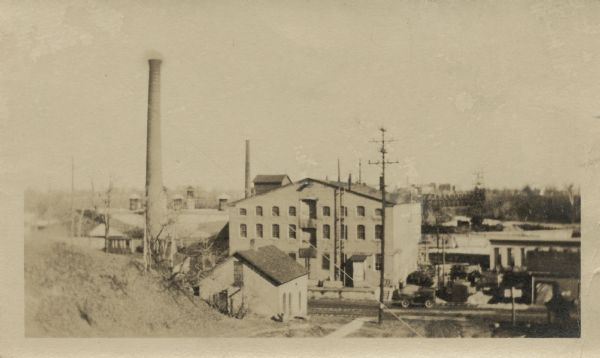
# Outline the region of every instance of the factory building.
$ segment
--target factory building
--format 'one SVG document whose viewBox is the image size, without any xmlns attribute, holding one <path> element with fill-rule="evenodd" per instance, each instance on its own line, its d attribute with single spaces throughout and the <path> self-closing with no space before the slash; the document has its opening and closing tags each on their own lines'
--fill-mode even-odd
<svg viewBox="0 0 600 358">
<path fill-rule="evenodd" d="M 258 175 L 254 183 L 254 195 L 229 204 L 229 245 L 230 255 L 250 248 L 251 240 L 257 247 L 272 245 L 285 252 L 308 270 L 310 284 L 315 285 L 321 282 L 341 281 L 345 286 L 362 287 L 378 287 L 381 267 L 382 208 L 381 195 L 372 195 L 378 191 L 361 184 L 332 182 L 308 178 L 293 183 L 286 175 L 266 176 Z M 416 202 L 397 203 L 386 199 L 385 260 L 384 276 L 387 286 L 395 286 L 417 267 L 418 245 L 421 234 L 421 204 Z"/>
</svg>

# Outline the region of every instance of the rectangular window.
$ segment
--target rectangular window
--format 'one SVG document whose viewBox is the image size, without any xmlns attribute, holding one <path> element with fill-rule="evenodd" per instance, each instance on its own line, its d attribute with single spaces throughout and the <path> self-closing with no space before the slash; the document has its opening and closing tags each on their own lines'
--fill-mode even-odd
<svg viewBox="0 0 600 358">
<path fill-rule="evenodd" d="M 376 254 L 375 257 L 375 270 L 379 271 L 381 270 L 383 266 L 383 262 L 382 255 L 380 254 Z"/>
<path fill-rule="evenodd" d="M 296 258 L 297 256 L 295 252 L 291 252 L 288 254 L 292 259 L 296 260 Z"/>
<path fill-rule="evenodd" d="M 348 232 L 347 225 L 341 225 L 341 238 L 343 239 L 347 239 L 348 237 Z"/>
<path fill-rule="evenodd" d="M 330 229 L 330 225 L 326 224 L 324 225 L 323 226 L 323 239 L 330 239 L 330 234 L 331 236 Z"/>
<path fill-rule="evenodd" d="M 358 225 L 357 228 L 357 239 L 361 240 L 365 240 L 365 226 L 363 225 Z"/>
<path fill-rule="evenodd" d="M 280 207 L 274 206 L 272 208 L 272 216 L 278 216 L 280 215 L 279 208 Z"/>
<path fill-rule="evenodd" d="M 263 225 L 261 224 L 256 224 L 256 236 L 259 238 L 263 238 Z"/>
<path fill-rule="evenodd" d="M 262 206 L 256 206 L 256 215 L 259 216 L 263 216 L 263 210 Z"/>
<path fill-rule="evenodd" d="M 323 216 L 330 216 L 330 207 L 328 206 L 323 206 L 322 210 Z"/>
<path fill-rule="evenodd" d="M 242 263 L 238 261 L 234 261 L 234 281 L 233 286 L 238 287 L 243 287 L 243 265 Z"/>
<path fill-rule="evenodd" d="M 382 239 L 383 235 L 383 229 L 382 225 L 375 225 L 375 239 L 380 240 Z"/>
<path fill-rule="evenodd" d="M 359 216 L 364 217 L 365 215 L 365 207 L 363 206 L 358 206 L 357 209 L 357 216 Z"/>
<path fill-rule="evenodd" d="M 382 210 L 381 208 L 377 208 L 376 210 L 375 208 L 375 215 L 378 216 L 382 216 Z"/>
<path fill-rule="evenodd" d="M 288 212 L 289 216 L 296 216 L 296 207 L 294 206 L 290 206 Z"/>
<path fill-rule="evenodd" d="M 346 206 L 342 206 L 341 209 L 341 215 L 344 216 L 348 216 L 348 211 Z"/>
<path fill-rule="evenodd" d="M 322 259 L 322 269 L 325 270 L 329 270 L 330 268 L 330 258 L 329 254 L 323 254 Z"/>
<path fill-rule="evenodd" d="M 279 238 L 280 236 L 280 229 L 278 224 L 273 224 L 272 227 L 272 237 L 275 238 Z"/>
<path fill-rule="evenodd" d="M 521 248 L 520 250 L 521 254 L 521 265 L 522 267 L 526 266 L 526 255 L 525 248 Z"/>
<path fill-rule="evenodd" d="M 247 212 L 245 208 L 240 208 L 239 210 L 239 214 L 242 216 L 246 216 L 247 214 Z"/>
<path fill-rule="evenodd" d="M 290 239 L 296 239 L 296 225 L 292 224 L 290 224 L 289 227 L 289 231 L 288 235 Z"/>
<path fill-rule="evenodd" d="M 512 250 L 512 248 L 507 248 L 507 256 L 508 266 L 510 267 L 514 267 L 514 256 Z"/>
<path fill-rule="evenodd" d="M 246 224 L 240 224 L 240 235 L 242 238 L 246 238 L 247 236 L 247 228 Z"/>
</svg>

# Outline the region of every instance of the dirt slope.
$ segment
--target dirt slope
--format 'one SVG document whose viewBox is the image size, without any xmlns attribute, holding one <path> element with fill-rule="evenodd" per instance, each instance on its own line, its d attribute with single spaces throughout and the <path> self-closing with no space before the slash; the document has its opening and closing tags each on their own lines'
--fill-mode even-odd
<svg viewBox="0 0 600 358">
<path fill-rule="evenodd" d="M 165 289 L 158 276 L 144 275 L 139 268 L 139 263 L 130 256 L 106 254 L 98 250 L 69 244 L 67 240 L 50 239 L 38 234 L 25 239 L 25 332 L 27 337 L 130 337 L 153 336 L 249 336 L 257 328 L 267 328 L 274 324 L 263 319 L 248 318 L 243 320 L 234 319 L 221 315 L 196 298 Z"/>
</svg>

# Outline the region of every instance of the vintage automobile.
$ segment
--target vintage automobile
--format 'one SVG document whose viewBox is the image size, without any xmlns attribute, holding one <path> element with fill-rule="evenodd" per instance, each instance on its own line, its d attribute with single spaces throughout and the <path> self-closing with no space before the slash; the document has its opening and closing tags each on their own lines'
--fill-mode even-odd
<svg viewBox="0 0 600 358">
<path fill-rule="evenodd" d="M 422 287 L 414 285 L 406 285 L 405 287 L 395 290 L 392 295 L 392 300 L 393 304 L 398 304 L 403 308 L 407 308 L 411 306 L 417 306 L 415 305 L 423 306 L 426 308 L 430 308 L 434 306 L 435 302 L 435 289 L 426 287 Z"/>
</svg>

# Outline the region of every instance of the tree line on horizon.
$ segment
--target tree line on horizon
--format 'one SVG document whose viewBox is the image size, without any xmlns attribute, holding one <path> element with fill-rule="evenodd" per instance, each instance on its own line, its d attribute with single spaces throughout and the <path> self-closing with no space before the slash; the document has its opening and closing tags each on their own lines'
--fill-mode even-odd
<svg viewBox="0 0 600 358">
<path fill-rule="evenodd" d="M 542 189 L 535 189 L 530 186 L 526 186 L 521 189 L 485 189 L 481 203 L 468 209 L 465 214 L 475 217 L 494 219 L 504 221 L 524 221 L 558 223 L 580 223 L 581 217 L 581 195 L 572 184 L 561 189 L 550 187 Z M 70 202 L 70 191 L 40 191 L 29 189 L 24 192 L 24 212 L 33 213 L 39 218 L 54 218 L 65 221 L 69 216 Z M 89 191 L 75 191 L 74 196 L 74 209 L 91 208 L 97 206 L 100 210 L 104 205 L 104 193 L 100 191 L 93 193 Z M 218 190 L 207 190 L 195 185 L 195 196 L 203 208 L 216 208 L 218 203 L 217 198 L 222 192 Z M 111 195 L 114 208 L 128 208 L 128 199 L 131 194 L 136 193 L 142 196 L 144 191 L 122 188 L 115 188 Z M 225 191 L 230 197 L 232 201 L 241 197 L 242 193 Z M 185 186 L 175 188 L 170 192 L 185 195 Z"/>
<path fill-rule="evenodd" d="M 508 220 L 519 221 L 543 222 L 554 223 L 580 223 L 581 219 L 581 196 L 579 192 L 573 185 L 569 185 L 562 189 L 552 187 L 548 187 L 543 189 L 534 189 L 528 185 L 519 190 L 503 189 L 485 189 L 485 197 L 481 209 L 481 215 L 485 218 L 494 219 L 504 221 Z"/>
</svg>

